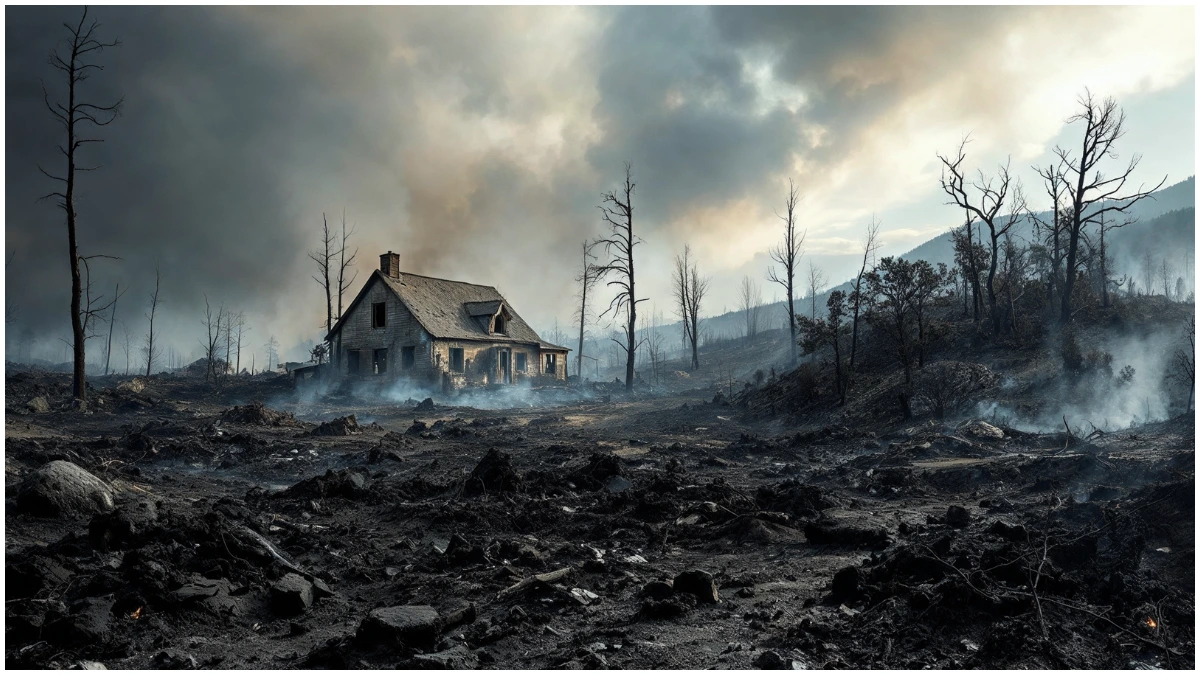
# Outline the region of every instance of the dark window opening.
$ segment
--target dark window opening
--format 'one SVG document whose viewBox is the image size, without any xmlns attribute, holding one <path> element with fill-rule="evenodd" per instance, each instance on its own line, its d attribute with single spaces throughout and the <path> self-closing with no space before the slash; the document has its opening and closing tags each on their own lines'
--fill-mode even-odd
<svg viewBox="0 0 1200 675">
<path fill-rule="evenodd" d="M 527 361 L 526 354 L 522 353 L 516 354 L 515 370 L 522 373 L 526 372 L 527 366 Z"/>
<path fill-rule="evenodd" d="M 415 363 L 415 346 L 406 346 L 402 348 L 402 364 L 404 369 L 412 369 Z"/>
<path fill-rule="evenodd" d="M 494 332 L 497 334 L 506 334 L 506 325 L 502 314 L 495 317 L 494 323 L 495 327 Z"/>
<path fill-rule="evenodd" d="M 386 349 L 378 349 L 374 350 L 374 374 L 379 375 L 387 372 L 387 354 L 388 350 Z"/>
<path fill-rule="evenodd" d="M 348 374 L 358 374 L 360 371 L 360 350 L 349 350 L 347 354 Z"/>
<path fill-rule="evenodd" d="M 461 348 L 450 348 L 450 370 L 453 372 L 464 372 L 464 350 Z"/>
<path fill-rule="evenodd" d="M 545 374 L 556 374 L 556 354 L 546 354 L 546 361 Z"/>
<path fill-rule="evenodd" d="M 372 303 L 372 328 L 381 328 L 386 327 L 386 302 Z"/>
</svg>

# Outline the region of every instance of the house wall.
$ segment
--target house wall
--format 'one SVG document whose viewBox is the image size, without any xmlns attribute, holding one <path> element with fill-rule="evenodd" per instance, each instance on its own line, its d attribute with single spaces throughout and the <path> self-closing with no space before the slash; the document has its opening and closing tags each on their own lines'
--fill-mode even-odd
<svg viewBox="0 0 1200 675">
<path fill-rule="evenodd" d="M 392 380 L 407 378 L 437 382 L 437 373 L 432 358 L 432 338 L 393 293 L 377 280 L 373 279 L 363 298 L 346 316 L 343 325 L 335 339 L 336 360 L 335 365 L 337 374 L 342 377 L 349 376 L 349 351 L 360 350 L 360 366 L 359 377 Z M 372 374 L 373 350 L 387 348 L 387 372 L 379 376 Z M 380 302 L 386 303 L 386 327 L 372 328 L 372 306 Z M 412 368 L 403 368 L 402 349 L 405 345 L 414 347 L 414 362 Z"/>
<path fill-rule="evenodd" d="M 539 349 L 535 346 L 509 343 L 493 343 L 468 340 L 446 340 L 436 339 L 433 345 L 433 359 L 434 367 L 447 374 L 449 386 L 454 388 L 501 383 L 499 350 L 506 349 L 512 353 L 510 364 L 513 370 L 513 382 L 518 383 L 523 379 L 540 375 Z M 450 348 L 462 348 L 464 355 L 464 372 L 450 372 Z M 516 371 L 518 354 L 524 354 L 526 359 L 526 373 Z"/>
</svg>

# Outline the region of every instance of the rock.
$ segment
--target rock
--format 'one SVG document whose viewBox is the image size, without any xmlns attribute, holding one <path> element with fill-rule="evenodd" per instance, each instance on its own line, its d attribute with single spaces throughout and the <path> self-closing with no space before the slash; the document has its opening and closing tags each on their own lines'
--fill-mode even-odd
<svg viewBox="0 0 1200 675">
<path fill-rule="evenodd" d="M 318 600 L 329 597 L 333 597 L 335 594 L 331 589 L 326 582 L 318 578 L 312 579 L 313 595 L 314 600 Z"/>
<path fill-rule="evenodd" d="M 997 535 L 1009 541 L 1016 543 L 1023 543 L 1028 541 L 1028 531 L 1023 525 L 1017 524 L 1011 524 L 1003 520 L 995 520 L 987 530 L 991 534 Z"/>
<path fill-rule="evenodd" d="M 29 410 L 34 413 L 46 413 L 50 412 L 50 407 L 46 399 L 40 395 L 29 400 L 26 405 Z"/>
<path fill-rule="evenodd" d="M 398 642 L 408 646 L 429 648 L 435 643 L 441 628 L 441 618 L 433 607 L 425 605 L 410 605 L 373 609 L 361 623 L 356 633 L 356 638 L 360 643 L 369 644 Z"/>
<path fill-rule="evenodd" d="M 113 512 L 94 516 L 89 525 L 89 540 L 94 549 L 101 551 L 119 550 L 135 547 L 158 520 L 158 512 L 156 503 L 150 500 L 140 499 L 122 504 Z"/>
<path fill-rule="evenodd" d="M 680 593 L 663 600 L 656 600 L 648 598 L 643 601 L 639 613 L 644 618 L 656 619 L 677 617 L 686 614 L 696 607 L 697 601 L 695 596 L 690 593 Z"/>
<path fill-rule="evenodd" d="M 112 596 L 83 598 L 72 606 L 70 615 L 56 620 L 45 627 L 43 635 L 59 644 L 75 647 L 106 641 L 109 635 L 114 601 Z"/>
<path fill-rule="evenodd" d="M 313 436 L 346 436 L 360 433 L 361 428 L 357 422 L 355 415 L 351 414 L 344 417 L 340 417 L 321 424 L 309 433 Z"/>
<path fill-rule="evenodd" d="M 71 667 L 72 670 L 107 670 L 106 666 L 102 663 L 98 661 L 81 661 Z"/>
<path fill-rule="evenodd" d="M 415 406 L 414 411 L 417 412 L 429 412 L 434 411 L 436 407 L 432 398 L 428 397 Z"/>
<path fill-rule="evenodd" d="M 948 507 L 945 520 L 948 525 L 955 528 L 963 528 L 969 525 L 970 521 L 970 513 L 966 508 L 956 505 L 952 505 Z"/>
<path fill-rule="evenodd" d="M 640 592 L 643 597 L 650 598 L 656 600 L 664 600 L 671 597 L 674 593 L 674 588 L 670 582 L 656 580 L 651 581 L 644 585 Z"/>
<path fill-rule="evenodd" d="M 444 554 L 444 558 L 447 564 L 453 566 L 486 562 L 486 553 L 483 548 L 472 544 L 464 537 L 455 533 L 450 539 Z"/>
<path fill-rule="evenodd" d="M 56 460 L 46 464 L 25 480 L 18 493 L 17 506 L 19 511 L 35 516 L 50 517 L 88 515 L 111 512 L 115 507 L 113 492 L 103 481 L 71 462 Z"/>
<path fill-rule="evenodd" d="M 53 559 L 39 555 L 31 557 L 24 561 L 7 564 L 5 572 L 5 599 L 10 600 L 37 596 L 41 591 L 64 587 L 74 574 Z"/>
<path fill-rule="evenodd" d="M 365 497 L 369 495 L 366 478 L 362 473 L 348 469 L 334 470 L 329 468 L 324 475 L 303 480 L 284 491 L 279 495 L 293 498 L 318 499 L 333 497 L 340 497 L 348 499 L 356 499 Z"/>
<path fill-rule="evenodd" d="M 145 388 L 145 382 L 142 378 L 136 377 L 131 380 L 119 383 L 116 388 L 118 390 L 133 393 L 141 393 Z"/>
<path fill-rule="evenodd" d="M 160 652 L 154 656 L 150 663 L 153 668 L 168 670 L 193 669 L 198 669 L 198 664 L 196 660 L 192 655 L 172 649 L 168 649 Z"/>
<path fill-rule="evenodd" d="M 276 613 L 286 616 L 300 614 L 308 610 L 314 601 L 313 584 L 300 575 L 293 573 L 288 573 L 272 585 L 270 592 L 272 607 Z"/>
<path fill-rule="evenodd" d="M 409 668 L 418 669 L 453 670 L 473 670 L 478 668 L 478 658 L 468 649 L 462 645 L 446 650 L 429 654 L 416 655 L 405 665 Z"/>
<path fill-rule="evenodd" d="M 974 421 L 967 425 L 966 432 L 978 438 L 997 440 L 1004 438 L 1004 432 L 1000 429 L 986 422 L 980 421 Z"/>
<path fill-rule="evenodd" d="M 832 594 L 835 599 L 844 600 L 848 600 L 856 598 L 859 592 L 860 580 L 860 573 L 857 567 L 850 566 L 841 569 L 834 575 L 832 585 Z"/>
<path fill-rule="evenodd" d="M 632 482 L 622 476 L 613 476 L 608 481 L 605 486 L 606 491 L 613 493 L 619 493 L 627 490 L 632 486 Z"/>
<path fill-rule="evenodd" d="M 786 670 L 793 669 L 794 663 L 791 659 L 785 658 L 776 652 L 768 650 L 761 653 L 753 659 L 752 664 L 756 669 L 771 670 Z"/>
<path fill-rule="evenodd" d="M 493 448 L 480 460 L 467 479 L 464 489 L 464 495 L 475 495 L 500 492 L 513 492 L 519 489 L 521 478 L 513 469 L 510 455 Z"/>
<path fill-rule="evenodd" d="M 719 603 L 719 592 L 711 574 L 701 570 L 690 570 L 678 574 L 673 581 L 673 588 L 676 593 L 689 593 L 695 596 L 698 602 L 702 604 Z"/>
<path fill-rule="evenodd" d="M 825 521 L 806 524 L 804 531 L 806 539 L 812 544 L 821 545 L 832 545 L 856 547 L 885 548 L 889 545 L 889 538 L 886 530 L 882 528 L 865 528 Z"/>
</svg>

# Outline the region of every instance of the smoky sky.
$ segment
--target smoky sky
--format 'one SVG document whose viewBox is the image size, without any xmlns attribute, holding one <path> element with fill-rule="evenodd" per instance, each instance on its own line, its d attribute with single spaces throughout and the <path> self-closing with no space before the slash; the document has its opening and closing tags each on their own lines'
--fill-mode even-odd
<svg viewBox="0 0 1200 675">
<path fill-rule="evenodd" d="M 715 280 L 712 310 L 733 306 L 736 281 L 745 273 L 761 280 L 786 180 L 795 176 L 805 194 L 812 255 L 836 278 L 870 212 L 882 211 L 892 247 L 912 248 L 951 221 L 929 181 L 938 144 L 969 131 L 980 136 L 980 163 L 1020 150 L 1031 160 L 1047 153 L 1086 77 L 1072 75 L 1092 58 L 1074 47 L 1086 31 L 1111 21 L 1116 9 L 1063 8 L 418 8 L 216 8 L 104 7 L 91 9 L 103 36 L 123 41 L 95 58 L 106 67 L 80 87 L 85 100 L 106 103 L 124 97 L 122 116 L 100 132 L 106 142 L 86 148 L 81 162 L 102 167 L 78 177 L 80 253 L 119 256 L 92 266 L 96 293 L 128 288 L 116 316 L 138 335 L 156 267 L 162 271 L 164 340 L 189 359 L 197 356 L 204 299 L 246 313 L 255 347 L 274 334 L 285 347 L 320 336 L 324 320 L 323 295 L 306 254 L 318 245 L 323 212 L 339 228 L 343 212 L 356 233 L 358 287 L 388 249 L 401 253 L 402 270 L 495 285 L 539 329 L 571 320 L 578 244 L 603 232 L 596 206 L 629 161 L 634 171 L 643 289 L 669 316 L 669 258 L 690 242 Z M 79 8 L 6 8 L 6 280 L 6 301 L 17 310 L 7 337 L 48 346 L 50 359 L 68 333 L 69 280 L 63 214 L 37 197 L 56 189 L 36 168 L 61 172 L 60 133 L 41 102 L 43 83 L 53 99 L 65 94 L 60 75 L 45 63 Z M 1193 84 L 1191 46 L 1187 55 L 1155 60 L 1152 74 L 1107 88 L 1134 98 Z M 1043 25 L 1056 36 L 1060 70 L 1016 66 L 1019 39 L 1040 39 Z M 1017 91 L 1062 82 L 1035 133 Z M 1122 24 L 1188 25 L 1182 43 L 1192 44 L 1190 9 Z M 1191 149 L 1176 162 L 1191 173 Z"/>
</svg>

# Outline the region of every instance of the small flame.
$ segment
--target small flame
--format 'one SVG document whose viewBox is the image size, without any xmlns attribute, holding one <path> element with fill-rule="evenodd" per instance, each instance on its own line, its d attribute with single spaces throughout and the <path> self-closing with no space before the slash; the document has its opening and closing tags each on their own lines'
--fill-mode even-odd
<svg viewBox="0 0 1200 675">
<path fill-rule="evenodd" d="M 1158 624 L 1153 618 L 1149 616 L 1145 618 L 1144 623 L 1148 628 L 1153 629 L 1157 628 Z"/>
<path fill-rule="evenodd" d="M 140 618 L 144 607 L 139 607 L 129 615 L 132 619 L 136 620 Z"/>
</svg>

